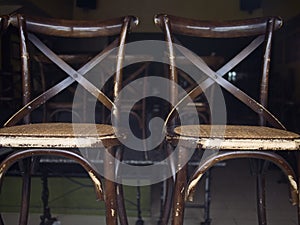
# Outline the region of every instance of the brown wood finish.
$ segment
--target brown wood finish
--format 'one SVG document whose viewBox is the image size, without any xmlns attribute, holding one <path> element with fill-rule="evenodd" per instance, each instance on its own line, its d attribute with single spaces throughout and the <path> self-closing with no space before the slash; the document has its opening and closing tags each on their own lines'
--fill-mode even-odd
<svg viewBox="0 0 300 225">
<path fill-rule="evenodd" d="M 170 15 L 159 14 L 154 17 L 154 22 L 161 28 L 165 35 L 169 51 L 170 65 L 169 79 L 173 81 L 176 73 L 174 47 L 173 43 L 182 44 L 176 39 L 175 34 L 194 36 L 200 38 L 231 38 L 252 37 L 259 36 L 251 42 L 251 43 L 216 72 L 209 68 L 205 62 L 187 50 L 183 49 L 178 49 L 189 61 L 206 74 L 208 78 L 203 83 L 202 88 L 207 88 L 212 84 L 216 83 L 250 108 L 259 115 L 258 126 L 230 125 L 220 125 L 216 124 L 206 125 L 183 125 L 179 126 L 173 130 L 169 130 L 166 139 L 175 146 L 180 139 L 182 145 L 178 148 L 183 148 L 187 151 L 191 151 L 190 146 L 197 146 L 199 150 L 205 150 L 210 151 L 213 149 L 222 150 L 219 154 L 214 154 L 210 157 L 203 159 L 187 184 L 183 185 L 186 181 L 186 171 L 179 169 L 176 178 L 173 208 L 172 225 L 182 225 L 184 217 L 184 203 L 187 196 L 191 197 L 191 193 L 194 189 L 201 178 L 207 170 L 218 162 L 223 160 L 235 158 L 252 158 L 270 161 L 278 165 L 284 171 L 288 178 L 291 190 L 292 201 L 293 205 L 298 203 L 299 191 L 295 174 L 292 168 L 287 161 L 274 152 L 274 150 L 299 150 L 299 135 L 292 132 L 287 132 L 281 123 L 267 108 L 269 75 L 270 65 L 271 47 L 273 32 L 282 26 L 282 20 L 278 17 L 257 18 L 244 20 L 228 21 L 205 21 L 188 19 Z M 260 91 L 258 100 L 256 100 L 232 84 L 222 77 L 256 49 L 262 45 L 264 49 L 262 64 Z M 258 175 L 257 192 L 258 220 L 260 225 L 266 224 L 264 178 L 263 171 Z M 177 108 L 183 106 L 186 102 L 187 96 L 193 99 L 204 91 L 200 86 L 190 91 L 188 94 L 181 99 L 177 99 L 177 103 L 169 114 L 165 123 L 166 126 L 172 125 L 171 121 Z M 170 90 L 171 95 L 177 96 L 176 90 Z M 267 124 L 276 128 L 263 127 L 261 127 Z M 224 128 L 225 134 L 219 132 Z M 217 146 L 215 140 L 220 140 Z M 210 224 L 209 220 L 205 224 Z"/>
<path fill-rule="evenodd" d="M 105 36 L 111 36 L 119 34 L 121 32 L 125 17 L 121 17 L 104 21 L 105 20 L 69 20 L 49 18 L 33 17 L 26 15 L 26 19 L 27 29 L 30 32 L 48 35 L 54 36 L 67 37 L 83 38 Z M 129 26 L 133 27 L 138 25 L 138 20 L 134 17 L 129 16 L 130 22 Z M 9 23 L 14 26 L 18 26 L 17 17 L 14 16 L 9 18 Z"/>
<path fill-rule="evenodd" d="M 275 19 L 274 30 L 278 29 L 283 25 L 281 18 L 277 17 L 256 18 L 250 19 L 239 20 L 225 21 L 213 21 L 197 20 L 185 18 L 180 17 L 172 15 L 159 14 L 154 17 L 154 22 L 158 25 L 163 29 L 167 29 L 164 26 L 165 20 L 170 24 L 170 28 L 174 34 L 188 35 L 197 37 L 218 38 L 225 38 L 244 37 L 265 34 L 266 30 L 266 23 L 271 19 Z"/>
<path fill-rule="evenodd" d="M 117 224 L 118 211 L 124 215 L 123 208 L 117 209 L 117 204 L 116 185 L 113 181 L 105 180 L 106 186 L 105 191 L 102 193 L 100 176 L 91 163 L 82 156 L 71 150 L 81 147 L 95 149 L 105 146 L 107 154 L 115 154 L 120 144 L 118 140 L 120 136 L 115 134 L 115 130 L 110 125 L 100 124 L 43 123 L 30 124 L 30 113 L 37 108 L 44 104 L 50 99 L 77 81 L 82 86 L 110 110 L 113 108 L 113 99 L 109 99 L 106 95 L 84 77 L 84 74 L 91 69 L 109 55 L 108 51 L 114 47 L 120 46 L 116 60 L 116 66 L 120 69 L 116 75 L 114 97 L 117 95 L 122 83 L 122 61 L 124 57 L 124 47 L 128 33 L 133 28 L 138 24 L 138 19 L 133 16 L 127 16 L 105 21 L 94 20 L 90 21 L 76 21 L 33 17 L 17 14 L 9 17 L 6 23 L 17 28 L 19 32 L 22 75 L 23 97 L 23 102 L 24 106 L 17 112 L 6 122 L 5 127 L 0 129 L 0 147 L 12 147 L 16 150 L 8 157 L 3 160 L 0 165 L 1 177 L 3 177 L 8 167 L 18 161 L 30 162 L 32 158 L 43 155 L 48 155 L 61 156 L 72 159 L 79 163 L 89 174 L 96 187 L 97 198 L 101 198 L 105 200 L 106 204 L 106 220 L 107 224 Z M 61 37 L 86 38 L 110 36 L 118 37 L 114 41 L 77 71 L 70 66 L 64 60 L 57 55 L 34 34 Z M 32 96 L 31 89 L 31 77 L 30 63 L 32 59 L 30 50 L 28 46 L 30 42 L 38 49 L 51 61 L 63 70 L 66 74 L 66 78 L 43 93 L 38 96 Z M 23 200 L 20 215 L 20 224 L 25 225 L 28 220 L 28 212 L 30 193 L 31 162 L 26 169 L 27 172 L 24 178 Z M 110 176 L 114 176 L 113 169 L 115 163 L 108 160 L 104 160 L 104 165 Z M 15 125 L 20 123 L 23 118 L 26 118 L 23 125 Z M 74 125 L 78 128 L 76 136 L 74 134 Z M 92 127 L 96 128 L 96 133 L 91 134 Z M 80 135 L 82 140 L 78 142 L 77 138 L 80 139 Z M 4 20 L 0 20 L 2 26 Z M 29 157 L 29 160 L 24 159 Z"/>
</svg>

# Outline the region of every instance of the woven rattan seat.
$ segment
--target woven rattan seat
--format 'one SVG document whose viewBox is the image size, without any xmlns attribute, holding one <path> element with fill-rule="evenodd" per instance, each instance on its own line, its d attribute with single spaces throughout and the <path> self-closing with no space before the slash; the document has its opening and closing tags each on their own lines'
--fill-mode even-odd
<svg viewBox="0 0 300 225">
<path fill-rule="evenodd" d="M 300 136 L 298 134 L 284 130 L 276 129 L 268 127 L 250 126 L 226 125 L 225 126 L 217 125 L 212 126 L 208 125 L 187 125 L 185 126 L 181 126 L 174 129 L 174 133 L 178 135 L 178 139 L 184 140 L 184 142 L 189 146 L 189 142 L 196 143 L 206 149 L 222 149 L 251 150 L 298 150 L 300 142 L 299 141 Z M 213 141 L 214 139 L 218 139 L 222 142 L 215 145 Z M 177 139 L 172 137 L 171 139 Z"/>
<path fill-rule="evenodd" d="M 70 138 L 77 137 L 97 137 L 101 138 L 101 137 L 114 134 L 113 126 L 102 124 L 87 124 L 81 123 L 83 124 L 59 123 L 44 123 L 42 124 L 38 124 L 20 125 L 11 127 L 7 127 L 0 129 L 1 136 L 8 136 L 15 137 L 13 136 L 36 137 L 56 137 L 67 138 L 72 137 Z M 74 133 L 76 129 L 76 135 Z"/>
<path fill-rule="evenodd" d="M 290 140 L 299 139 L 300 136 L 298 134 L 284 130 L 275 129 L 268 127 L 249 126 L 227 125 L 217 125 L 213 126 L 207 125 L 187 125 L 185 126 L 181 126 L 174 129 L 175 133 L 183 137 L 185 136 L 190 137 L 212 138 L 237 139 L 254 139 L 261 138 L 259 139 L 281 140 Z"/>
<path fill-rule="evenodd" d="M 42 147 L 53 148 L 57 147 L 64 148 L 80 148 L 103 147 L 103 141 L 107 144 L 113 145 L 117 145 L 119 143 L 116 138 L 114 130 L 112 126 L 103 124 L 88 124 L 54 123 L 45 123 L 41 124 L 37 124 L 21 125 L 17 126 L 7 127 L 0 129 L 0 142 L 2 146 L 9 147 L 27 147 L 44 148 Z"/>
</svg>

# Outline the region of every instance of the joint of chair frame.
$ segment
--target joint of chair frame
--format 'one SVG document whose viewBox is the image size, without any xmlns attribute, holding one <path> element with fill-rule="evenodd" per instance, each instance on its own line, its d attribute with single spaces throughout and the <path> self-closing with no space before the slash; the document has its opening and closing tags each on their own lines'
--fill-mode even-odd
<svg viewBox="0 0 300 225">
<path fill-rule="evenodd" d="M 130 15 L 129 16 L 125 16 L 124 20 L 124 24 L 125 23 L 129 21 L 130 23 L 129 28 L 130 26 L 130 30 L 131 29 L 135 27 L 139 24 L 139 19 L 137 17 Z"/>
<path fill-rule="evenodd" d="M 274 23 L 274 28 L 275 30 L 280 29 L 283 25 L 283 19 L 281 17 L 277 16 L 273 16 L 269 18 L 269 22 L 271 22 L 271 20 L 275 20 Z"/>
<path fill-rule="evenodd" d="M 168 19 L 167 14 L 156 14 L 154 17 L 154 23 L 160 26 L 161 27 L 163 27 L 163 23 L 162 23 L 163 21 L 168 22 Z"/>
</svg>

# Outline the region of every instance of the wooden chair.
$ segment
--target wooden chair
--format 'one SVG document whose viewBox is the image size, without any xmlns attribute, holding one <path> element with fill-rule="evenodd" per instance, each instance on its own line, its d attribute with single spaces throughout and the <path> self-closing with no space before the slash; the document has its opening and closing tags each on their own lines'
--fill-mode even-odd
<svg viewBox="0 0 300 225">
<path fill-rule="evenodd" d="M 109 99 L 101 90 L 88 80 L 84 76 L 109 55 L 110 51 L 115 47 L 119 47 L 115 62 L 116 70 L 114 81 L 114 98 L 118 94 L 122 81 L 122 64 L 124 57 L 124 45 L 129 31 L 138 24 L 138 19 L 132 15 L 103 21 L 96 20 L 90 21 L 76 21 L 34 17 L 24 16 L 19 14 L 9 17 L 9 24 L 17 29 L 19 34 L 22 73 L 23 101 L 24 106 L 10 118 L 0 130 L 0 147 L 5 148 L 12 148 L 13 152 L 0 163 L 1 172 L 0 177 L 2 178 L 11 165 L 17 162 L 21 165 L 23 182 L 22 189 L 22 201 L 19 220 L 19 224 L 27 224 L 30 194 L 30 181 L 33 164 L 43 156 L 59 156 L 73 160 L 81 165 L 86 171 L 94 183 L 98 199 L 104 199 L 106 208 L 106 224 L 117 224 L 118 213 L 122 224 L 127 224 L 125 211 L 117 211 L 117 201 L 116 184 L 114 180 L 114 161 L 113 157 L 120 149 L 119 134 L 115 133 L 115 128 L 108 124 L 82 123 L 31 123 L 31 113 L 39 107 L 75 82 L 79 84 L 108 109 L 112 110 L 114 106 L 113 99 Z M 45 35 L 62 38 L 66 37 L 78 39 L 101 38 L 107 36 L 117 37 L 109 45 L 79 69 L 75 70 L 55 54 L 39 37 Z M 38 96 L 31 96 L 31 73 L 30 68 L 32 48 L 31 44 L 66 73 L 67 77 Z M 78 149 L 94 152 L 101 147 L 105 149 L 103 159 L 104 164 L 105 192 L 103 192 L 99 172 L 91 162 L 80 154 Z M 97 75 L 101 76 L 101 69 L 97 68 Z M 117 118 L 116 109 L 112 114 Z"/>
<path fill-rule="evenodd" d="M 202 73 L 202 81 L 197 81 L 199 85 L 192 90 L 183 98 L 179 99 L 169 114 L 165 122 L 167 132 L 166 137 L 167 141 L 178 148 L 178 153 L 176 181 L 173 199 L 173 209 L 172 224 L 176 225 L 183 224 L 185 202 L 192 199 L 195 188 L 202 176 L 215 164 L 229 159 L 246 158 L 271 161 L 279 167 L 287 176 L 291 191 L 291 200 L 293 204 L 298 205 L 298 189 L 297 180 L 293 168 L 283 157 L 278 154 L 284 151 L 299 150 L 299 135 L 285 130 L 284 126 L 267 109 L 268 91 L 271 51 L 273 32 L 282 26 L 282 20 L 277 17 L 260 18 L 232 21 L 207 21 L 195 20 L 169 15 L 160 14 L 155 16 L 154 21 L 164 32 L 169 52 L 170 65 L 169 79 L 176 81 L 177 77 L 176 64 L 177 55 L 184 56 L 194 66 L 198 69 L 198 73 Z M 212 84 L 226 91 L 248 107 L 258 115 L 259 122 L 255 124 L 246 119 L 228 124 L 226 120 L 211 120 L 211 124 L 206 125 L 202 124 L 189 125 L 181 124 L 170 130 L 176 109 L 184 106 L 189 98 L 193 99 L 197 96 L 204 93 Z M 227 63 L 215 72 L 199 57 L 185 48 L 181 47 L 179 40 L 183 36 L 193 36 L 205 41 L 209 40 L 214 41 L 213 47 L 227 47 L 224 51 L 231 54 Z M 254 75 L 260 76 L 260 87 L 256 89 L 248 89 L 248 91 L 259 90 L 259 95 L 255 95 L 258 101 L 222 77 L 237 66 L 244 63 L 243 60 L 250 57 L 256 49 L 253 61 L 256 65 L 262 65 L 262 71 L 255 70 Z M 257 188 L 257 206 L 259 224 L 266 224 L 264 182 L 264 174 L 259 172 Z M 202 150 L 207 157 L 203 156 L 200 163 L 187 182 L 187 163 L 190 152 L 195 149 Z M 241 109 L 225 107 L 224 113 L 232 111 L 243 113 Z M 215 105 L 210 101 L 211 118 L 216 114 Z M 243 43 L 248 42 L 245 48 L 238 46 L 238 39 L 242 39 Z M 176 100 L 178 94 L 175 87 L 170 91 Z M 220 44 L 227 39 L 231 40 L 230 44 Z M 248 82 L 246 87 L 251 84 L 258 86 L 256 82 Z M 204 44 L 201 49 L 205 50 L 210 45 Z M 259 47 L 262 47 L 262 54 L 257 53 Z M 210 221 L 206 221 L 202 224 L 210 224 Z M 223 103 L 219 100 L 218 105 Z M 178 39 L 175 35 L 179 35 Z"/>
</svg>

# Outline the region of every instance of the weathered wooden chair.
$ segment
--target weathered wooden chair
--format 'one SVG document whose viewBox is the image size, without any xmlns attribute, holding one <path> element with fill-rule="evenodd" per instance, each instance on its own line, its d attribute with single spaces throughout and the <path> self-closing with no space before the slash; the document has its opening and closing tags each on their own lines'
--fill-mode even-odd
<svg viewBox="0 0 300 225">
<path fill-rule="evenodd" d="M 199 74 L 198 86 L 189 92 L 185 97 L 178 99 L 176 87 L 169 90 L 177 102 L 167 118 L 165 123 L 167 132 L 166 138 L 173 146 L 177 146 L 178 150 L 177 171 L 175 189 L 173 197 L 173 210 L 172 223 L 177 225 L 183 224 L 185 203 L 187 200 L 191 200 L 197 184 L 206 171 L 219 162 L 230 159 L 245 158 L 257 159 L 262 166 L 265 159 L 276 164 L 287 176 L 291 191 L 291 200 L 294 205 L 298 204 L 298 191 L 297 180 L 293 169 L 287 161 L 277 153 L 285 151 L 299 150 L 300 135 L 287 131 L 283 125 L 267 109 L 269 75 L 273 32 L 282 26 L 282 20 L 277 17 L 260 18 L 232 21 L 205 21 L 182 18 L 170 15 L 159 14 L 155 16 L 154 21 L 164 32 L 169 52 L 170 66 L 169 79 L 176 82 L 178 62 L 175 57 L 183 56 L 196 68 Z M 258 115 L 259 122 L 255 124 L 247 118 L 228 124 L 226 118 L 215 118 L 230 111 L 241 112 L 234 115 L 244 113 L 241 109 L 225 107 L 224 99 L 216 99 L 217 103 L 210 102 L 210 114 L 212 119 L 210 124 L 196 124 L 192 125 L 178 124 L 174 127 L 172 123 L 176 111 L 185 105 L 188 101 L 205 92 L 213 84 L 218 88 L 228 92 Z M 184 35 L 196 37 L 196 38 L 215 41 L 213 45 L 215 50 L 219 47 L 224 47 L 222 41 L 229 39 L 233 42 L 226 42 L 226 53 L 230 55 L 228 62 L 215 72 L 197 55 L 182 46 L 179 40 Z M 251 80 L 260 79 L 261 82 L 248 82 L 247 85 L 260 83 L 260 87 L 252 89 L 247 88 L 248 92 L 259 89 L 259 94 L 254 98 L 222 77 L 230 72 L 259 47 L 263 48 L 261 54 L 255 53 L 254 60 L 255 65 Z M 257 206 L 259 224 L 266 224 L 264 174 L 260 170 L 257 176 Z M 191 175 L 187 183 L 187 163 L 191 153 L 195 148 L 206 152 L 195 171 Z M 239 38 L 251 44 L 244 47 L 237 48 Z M 257 66 L 262 66 L 262 71 L 256 70 Z M 205 49 L 209 46 L 204 44 L 201 49 Z M 210 224 L 210 219 L 203 223 Z"/>
<path fill-rule="evenodd" d="M 17 162 L 21 165 L 23 182 L 22 189 L 22 201 L 19 220 L 19 224 L 27 224 L 30 195 L 30 183 L 33 164 L 43 156 L 56 156 L 68 158 L 80 164 L 86 171 L 94 183 L 98 199 L 104 199 L 106 208 L 106 224 L 117 224 L 118 213 L 122 224 L 126 223 L 126 216 L 117 210 L 117 196 L 116 189 L 117 185 L 114 181 L 115 170 L 114 163 L 114 156 L 120 145 L 119 138 L 123 138 L 111 124 L 84 123 L 62 123 L 32 123 L 30 115 L 36 109 L 65 89 L 75 82 L 80 85 L 98 101 L 111 111 L 114 107 L 113 99 L 109 99 L 98 87 L 86 78 L 90 70 L 95 69 L 92 75 L 101 76 L 101 67 L 95 67 L 108 56 L 113 48 L 118 47 L 114 64 L 116 69 L 114 81 L 114 99 L 120 89 L 122 80 L 122 65 L 124 58 L 124 49 L 127 35 L 130 30 L 138 24 L 138 19 L 132 15 L 103 21 L 98 20 L 82 21 L 32 17 L 18 14 L 10 17 L 8 23 L 16 28 L 19 34 L 22 75 L 23 101 L 24 106 L 10 118 L 0 130 L 0 147 L 5 148 L 12 148 L 12 153 L 1 162 L 1 179 L 10 166 Z M 41 36 L 50 36 L 58 38 L 67 38 L 82 39 L 88 42 L 90 38 L 99 38 L 107 36 L 117 37 L 108 46 L 97 54 L 78 70 L 73 69 L 45 44 L 41 40 Z M 60 81 L 49 89 L 37 96 L 32 96 L 31 83 L 32 74 L 30 68 L 32 60 L 31 53 L 38 50 L 66 74 L 66 78 Z M 79 148 L 92 152 L 99 151 L 105 148 L 103 157 L 104 169 L 105 187 L 103 192 L 99 172 L 91 162 L 80 154 Z M 117 118 L 116 110 L 112 111 L 113 119 Z M 31 49 L 32 45 L 35 46 L 35 50 Z"/>
</svg>

